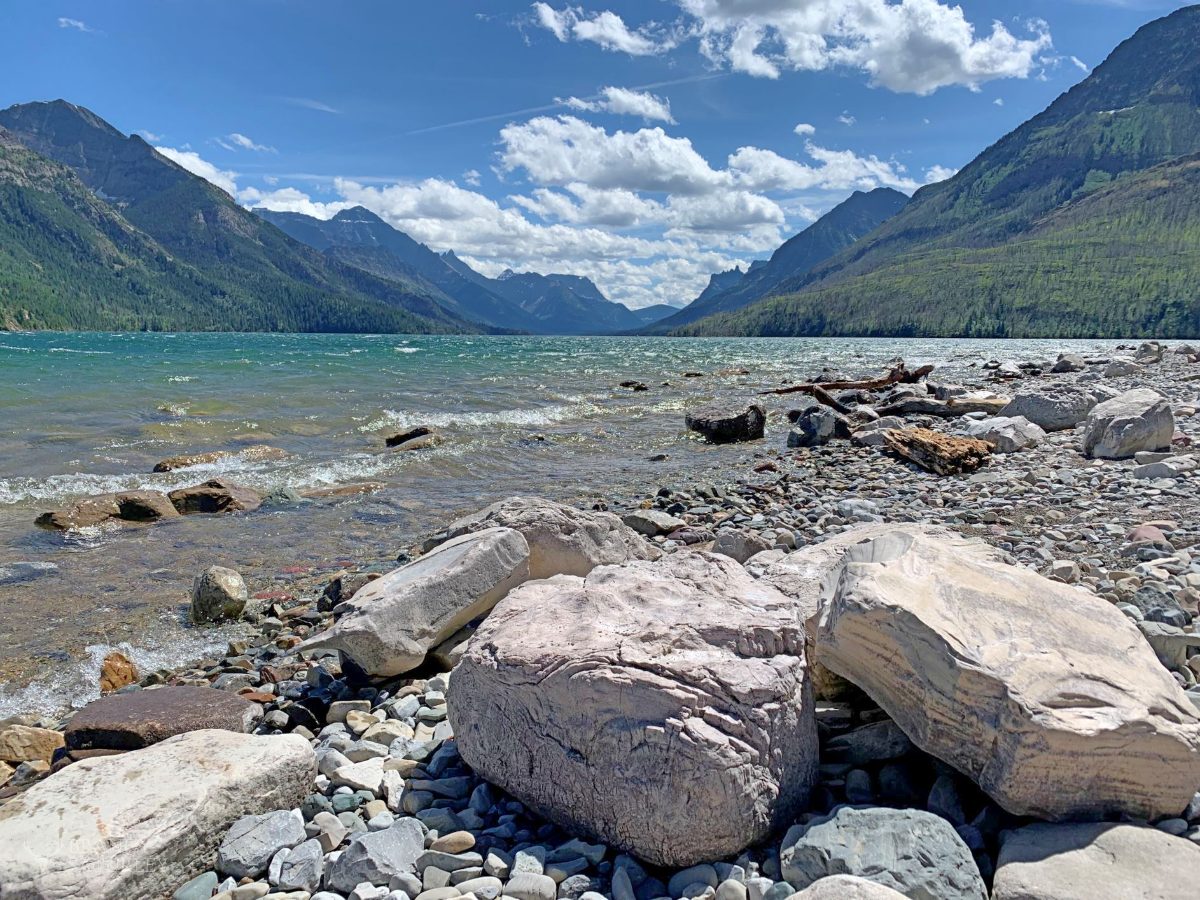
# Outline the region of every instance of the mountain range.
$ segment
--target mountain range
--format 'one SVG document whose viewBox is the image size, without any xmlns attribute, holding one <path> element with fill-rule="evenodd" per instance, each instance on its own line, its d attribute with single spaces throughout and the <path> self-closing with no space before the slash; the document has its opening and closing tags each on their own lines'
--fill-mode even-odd
<svg viewBox="0 0 1200 900">
<path fill-rule="evenodd" d="M 900 212 L 846 249 L 799 276 L 784 281 L 752 305 L 676 328 L 675 334 L 825 335 L 1190 337 L 1200 334 L 1200 57 L 1200 6 L 1191 6 L 1145 25 L 1081 82 L 1038 115 L 998 141 L 949 180 L 920 189 Z"/>
<path fill-rule="evenodd" d="M 322 220 L 295 213 L 243 209 L 225 192 L 169 160 L 136 135 L 125 135 L 87 109 L 62 101 L 22 104 L 0 111 L 0 329 L 231 330 L 575 334 L 1172 337 L 1200 335 L 1200 40 L 1200 6 L 1191 6 L 1143 26 L 1079 84 L 982 153 L 951 178 L 906 196 L 889 188 L 855 193 L 762 261 L 713 275 L 704 291 L 682 310 L 663 305 L 636 311 L 611 301 L 588 279 L 572 275 L 504 272 L 488 278 L 452 252 L 436 253 L 361 206 Z"/>
</svg>

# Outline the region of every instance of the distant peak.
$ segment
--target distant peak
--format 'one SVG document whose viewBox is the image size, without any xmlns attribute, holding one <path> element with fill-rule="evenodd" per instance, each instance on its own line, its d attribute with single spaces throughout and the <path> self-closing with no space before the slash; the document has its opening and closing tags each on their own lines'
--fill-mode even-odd
<svg viewBox="0 0 1200 900">
<path fill-rule="evenodd" d="M 380 217 L 363 206 L 359 205 L 340 211 L 333 217 L 333 221 L 342 222 L 357 222 L 384 223 Z"/>
</svg>

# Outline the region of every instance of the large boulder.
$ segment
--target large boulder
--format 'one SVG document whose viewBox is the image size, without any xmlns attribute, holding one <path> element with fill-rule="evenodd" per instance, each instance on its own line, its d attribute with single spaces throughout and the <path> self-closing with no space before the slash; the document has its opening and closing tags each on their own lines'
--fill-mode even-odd
<svg viewBox="0 0 1200 900">
<path fill-rule="evenodd" d="M 859 426 L 851 433 L 851 442 L 863 446 L 881 447 L 885 445 L 885 433 L 891 430 L 902 429 L 906 427 L 906 422 L 901 418 L 894 416 L 887 416 Z"/>
<path fill-rule="evenodd" d="M 1155 829 L 1125 824 L 1095 823 L 1060 825 L 1034 824 L 1008 833 L 1001 844 L 991 900 L 1193 900 L 1197 895 L 1196 877 L 1200 874 L 1200 844 Z"/>
<path fill-rule="evenodd" d="M 1148 389 L 1134 389 L 1097 405 L 1087 417 L 1083 445 L 1085 455 L 1096 458 L 1118 459 L 1131 458 L 1138 452 L 1169 449 L 1174 432 L 1174 417 L 1168 401 L 1155 391 Z"/>
<path fill-rule="evenodd" d="M 529 578 L 529 547 L 525 538 L 514 529 L 492 528 L 445 542 L 413 562 L 369 583 L 336 608 L 342 615 L 332 627 L 301 644 L 301 650 L 338 649 L 365 673 L 377 677 L 391 677 L 417 668 L 432 650 L 468 623 L 485 614 L 514 587 Z"/>
<path fill-rule="evenodd" d="M 1091 393 L 1078 385 L 1063 383 L 1047 385 L 1018 393 L 998 414 L 1003 417 L 1022 417 L 1047 432 L 1071 429 L 1084 420 L 1096 402 Z"/>
<path fill-rule="evenodd" d="M 108 522 L 127 523 L 137 523 L 152 522 L 180 515 L 166 495 L 153 490 L 138 490 L 100 495 L 83 499 L 69 507 L 45 513 L 38 517 L 35 524 L 40 527 L 52 530 L 66 531 L 101 525 Z"/>
<path fill-rule="evenodd" d="M 791 895 L 790 900 L 903 900 L 905 895 L 883 885 L 860 877 L 849 875 L 834 875 L 819 880 L 803 890 Z"/>
<path fill-rule="evenodd" d="M 171 686 L 110 695 L 91 702 L 72 717 L 65 731 L 66 746 L 73 750 L 111 749 L 128 750 L 143 748 L 186 732 L 214 729 L 248 733 L 262 716 L 262 707 L 229 692 L 201 686 Z"/>
<path fill-rule="evenodd" d="M 561 574 L 584 576 L 598 565 L 617 564 L 634 560 L 657 559 L 662 553 L 611 513 L 584 511 L 570 506 L 534 497 L 512 497 L 493 504 L 478 512 L 453 522 L 444 533 L 425 544 L 426 551 L 447 539 L 493 527 L 509 528 L 522 533 L 529 546 L 530 579 L 542 579 Z"/>
<path fill-rule="evenodd" d="M 1028 569 L 1007 564 L 1002 554 L 983 543 L 937 528 L 898 526 L 850 547 L 827 581 L 815 632 L 819 661 L 868 693 L 919 747 L 967 774 L 1009 812 L 1055 820 L 1123 814 L 1146 819 L 1178 815 L 1200 784 L 1200 719 L 1181 689 L 1160 664 L 1134 624 L 1112 605 L 1087 592 L 1045 578 Z"/>
<path fill-rule="evenodd" d="M 687 413 L 684 419 L 687 429 L 700 433 L 709 443 L 720 444 L 751 441 L 763 438 L 765 429 L 766 411 L 761 403 L 728 402 L 710 404 Z"/>
<path fill-rule="evenodd" d="M 259 492 L 224 478 L 215 478 L 201 484 L 172 491 L 168 496 L 171 502 L 180 514 L 193 514 L 197 513 L 212 514 L 241 511 L 253 511 L 261 505 L 263 497 Z"/>
<path fill-rule="evenodd" d="M 790 828 L 781 844 L 780 861 L 783 878 L 796 889 L 804 889 L 830 875 L 852 875 L 888 887 L 913 900 L 987 900 L 987 890 L 969 848 L 948 821 L 925 811 L 841 806 L 829 814 Z"/>
<path fill-rule="evenodd" d="M 596 568 L 586 579 L 566 576 L 524 584 L 501 602 L 473 637 L 450 682 L 449 713 L 461 756 L 475 771 L 565 828 L 624 849 L 654 864 L 681 866 L 731 856 L 793 819 L 803 806 L 815 777 L 817 748 L 813 702 L 807 679 L 802 628 L 790 599 L 756 581 L 732 559 L 704 553 L 673 554 L 658 564 L 640 562 Z"/>
<path fill-rule="evenodd" d="M 0 762 L 16 765 L 29 761 L 51 761 L 56 750 L 64 746 L 64 735 L 55 730 L 13 723 L 0 728 Z"/>
<path fill-rule="evenodd" d="M 993 446 L 993 452 L 1004 454 L 1012 453 L 1036 446 L 1044 440 L 1046 435 L 1044 430 L 1023 417 L 996 417 L 970 422 L 963 429 L 967 436 L 985 441 Z"/>
<path fill-rule="evenodd" d="M 0 847 L 4 847 L 0 876 L 0 897 L 24 900 L 126 900 L 130 897 L 168 897 L 178 886 L 214 866 L 218 846 L 230 825 L 244 815 L 295 807 L 311 790 L 317 762 L 309 743 L 298 736 L 251 736 L 222 731 L 200 731 L 181 735 L 140 751 L 76 762 L 0 806 Z"/>
<path fill-rule="evenodd" d="M 211 566 L 194 579 L 188 615 L 193 623 L 202 624 L 239 619 L 245 610 L 249 598 L 248 589 L 242 576 L 237 571 L 219 566 Z"/>
</svg>

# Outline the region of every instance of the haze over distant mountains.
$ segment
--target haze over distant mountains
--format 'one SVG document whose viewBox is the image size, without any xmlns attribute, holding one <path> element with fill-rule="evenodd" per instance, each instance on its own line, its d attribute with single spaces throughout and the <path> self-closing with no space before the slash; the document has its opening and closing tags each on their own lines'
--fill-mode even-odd
<svg viewBox="0 0 1200 900">
<path fill-rule="evenodd" d="M 1075 88 L 984 152 L 951 179 L 919 189 L 911 200 L 890 188 L 855 193 L 760 263 L 714 275 L 705 291 L 682 311 L 662 305 L 635 311 L 607 299 L 590 280 L 572 275 L 505 272 L 491 279 L 451 252 L 435 253 L 360 205 L 323 220 L 296 213 L 245 210 L 223 191 L 173 163 L 136 135 L 126 136 L 90 111 L 63 101 L 22 104 L 0 111 L 0 327 L 11 329 L 129 329 L 409 332 L 513 332 L 551 334 L 1046 336 L 1193 336 L 1200 329 L 1200 6 L 1192 6 L 1145 25 Z"/>
</svg>

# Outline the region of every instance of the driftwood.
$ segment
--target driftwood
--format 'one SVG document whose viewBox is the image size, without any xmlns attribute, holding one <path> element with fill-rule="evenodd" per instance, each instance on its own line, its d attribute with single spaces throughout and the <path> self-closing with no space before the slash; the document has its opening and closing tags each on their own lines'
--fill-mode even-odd
<svg viewBox="0 0 1200 900">
<path fill-rule="evenodd" d="M 875 410 L 880 417 L 895 416 L 926 415 L 944 418 L 954 418 L 973 412 L 983 412 L 989 415 L 997 415 L 1010 401 L 1005 397 L 976 397 L 964 396 L 941 401 L 925 397 L 909 397 Z"/>
<path fill-rule="evenodd" d="M 977 439 L 950 436 L 929 429 L 913 428 L 885 431 L 883 436 L 886 448 L 926 470 L 939 475 L 948 475 L 974 472 L 987 462 L 992 448 L 991 444 Z"/>
<path fill-rule="evenodd" d="M 829 382 L 816 382 L 797 385 L 765 392 L 770 395 L 783 395 L 797 393 L 808 393 L 817 396 L 816 391 L 855 390 L 875 390 L 899 383 L 914 383 L 928 376 L 935 368 L 931 365 L 926 365 L 910 371 L 902 361 L 887 373 L 879 378 L 855 381 Z"/>
</svg>

